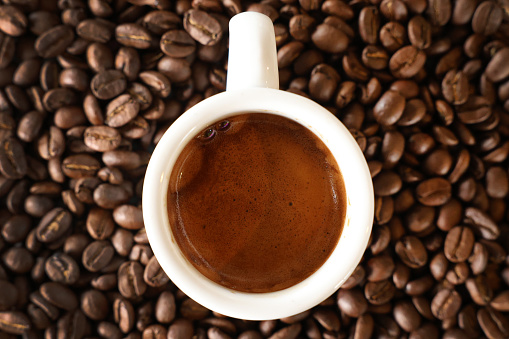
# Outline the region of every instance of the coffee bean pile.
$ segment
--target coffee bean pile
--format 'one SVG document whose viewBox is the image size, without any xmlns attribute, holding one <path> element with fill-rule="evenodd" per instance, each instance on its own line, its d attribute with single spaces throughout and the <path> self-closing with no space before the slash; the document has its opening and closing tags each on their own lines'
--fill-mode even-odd
<svg viewBox="0 0 509 339">
<path fill-rule="evenodd" d="M 0 13 L 0 338 L 9 338 L 148 338 L 273 339 L 316 338 L 509 338 L 509 172 L 509 0 L 264 0 L 260 2 L 221 0 L 1 0 Z M 364 259 L 340 290 L 315 308 L 289 318 L 259 322 L 231 319 L 207 310 L 179 291 L 162 271 L 147 242 L 141 211 L 141 185 L 151 151 L 169 125 L 185 110 L 205 98 L 225 89 L 229 18 L 243 10 L 266 13 L 275 23 L 281 89 L 307 96 L 325 106 L 347 126 L 365 154 L 372 175 L 376 197 L 373 232 Z"/>
</svg>

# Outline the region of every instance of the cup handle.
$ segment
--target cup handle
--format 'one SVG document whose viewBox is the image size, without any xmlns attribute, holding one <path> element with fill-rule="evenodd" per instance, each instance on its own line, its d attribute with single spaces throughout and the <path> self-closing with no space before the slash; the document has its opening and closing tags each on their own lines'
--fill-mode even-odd
<svg viewBox="0 0 509 339">
<path fill-rule="evenodd" d="M 255 12 L 244 12 L 234 16 L 230 21 L 229 26 L 229 46 L 228 67 L 226 89 L 228 91 L 252 88 L 268 88 L 279 89 L 279 79 L 275 35 L 273 24 L 270 18 L 263 14 Z"/>
</svg>

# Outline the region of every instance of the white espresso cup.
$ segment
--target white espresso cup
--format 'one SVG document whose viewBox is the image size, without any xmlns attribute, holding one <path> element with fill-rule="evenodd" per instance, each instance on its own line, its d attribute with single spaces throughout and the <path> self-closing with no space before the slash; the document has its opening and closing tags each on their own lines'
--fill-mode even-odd
<svg viewBox="0 0 509 339">
<path fill-rule="evenodd" d="M 348 278 L 361 260 L 371 233 L 374 209 L 374 196 L 371 177 L 364 156 L 351 134 L 337 118 L 322 106 L 302 96 L 279 90 L 278 69 L 274 29 L 271 20 L 265 15 L 254 12 L 245 12 L 231 18 L 227 86 L 226 91 L 201 101 L 180 116 L 165 133 L 158 143 L 149 162 L 144 181 L 142 201 L 144 223 L 151 247 L 162 268 L 177 287 L 187 295 L 203 306 L 226 316 L 250 320 L 265 320 L 286 317 L 302 312 L 320 303 L 334 293 Z M 184 256 L 177 244 L 171 229 L 167 212 L 167 192 L 172 169 L 183 148 L 200 132 L 214 123 L 235 115 L 253 112 L 279 115 L 295 121 L 311 130 L 328 148 L 336 160 L 342 174 L 346 190 L 347 206 L 345 221 L 339 241 L 326 262 L 315 272 L 303 281 L 283 290 L 266 293 L 249 293 L 228 289 L 210 280 L 200 273 Z"/>
</svg>

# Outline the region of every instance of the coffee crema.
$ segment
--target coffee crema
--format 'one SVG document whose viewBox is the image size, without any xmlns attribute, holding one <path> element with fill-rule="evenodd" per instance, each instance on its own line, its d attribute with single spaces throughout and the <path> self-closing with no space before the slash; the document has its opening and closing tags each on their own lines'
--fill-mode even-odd
<svg viewBox="0 0 509 339">
<path fill-rule="evenodd" d="M 170 176 L 167 198 L 167 210 L 172 233 L 183 254 L 196 269 L 211 280 L 228 288 L 245 292 L 269 292 L 281 290 L 295 285 L 311 275 L 326 261 L 338 243 L 343 227 L 346 211 L 346 194 L 343 179 L 337 163 L 323 142 L 305 127 L 287 118 L 272 114 L 260 113 L 245 113 L 218 122 L 199 134 L 186 145 L 177 160 Z"/>
</svg>

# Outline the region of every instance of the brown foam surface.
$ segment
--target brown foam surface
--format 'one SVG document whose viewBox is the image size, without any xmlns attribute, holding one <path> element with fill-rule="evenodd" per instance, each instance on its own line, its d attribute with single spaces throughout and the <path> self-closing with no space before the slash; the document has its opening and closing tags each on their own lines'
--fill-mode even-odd
<svg viewBox="0 0 509 339">
<path fill-rule="evenodd" d="M 339 239 L 343 226 L 346 209 L 346 198 L 344 185 L 338 166 L 325 146 L 312 132 L 291 120 L 274 115 L 258 113 L 248 113 L 229 118 L 230 126 L 224 131 L 219 130 L 219 123 L 211 127 L 216 129 L 216 135 L 209 141 L 204 140 L 203 132 L 189 143 L 180 155 L 171 175 L 168 193 L 168 214 L 173 233 L 178 244 L 187 259 L 203 274 L 213 281 L 232 289 L 249 292 L 269 292 L 287 288 L 303 280 L 314 272 L 326 261 Z"/>
</svg>

